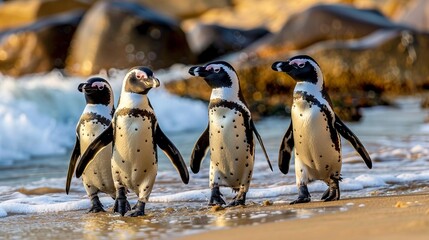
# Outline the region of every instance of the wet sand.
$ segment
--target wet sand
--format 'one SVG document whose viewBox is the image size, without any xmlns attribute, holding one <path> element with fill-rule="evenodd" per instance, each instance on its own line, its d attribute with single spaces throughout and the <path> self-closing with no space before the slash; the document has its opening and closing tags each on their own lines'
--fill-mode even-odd
<svg viewBox="0 0 429 240">
<path fill-rule="evenodd" d="M 240 236 L 239 239 L 295 239 L 312 238 L 323 239 L 335 237 L 351 239 L 403 239 L 407 237 L 413 239 L 426 239 L 429 234 L 429 194 L 406 195 L 383 197 L 351 198 L 329 203 L 317 202 L 292 206 L 285 203 L 278 203 L 271 206 L 269 202 L 261 200 L 255 202 L 249 201 L 247 206 L 224 209 L 217 209 L 205 207 L 205 203 L 151 203 L 147 205 L 147 216 L 137 218 L 123 217 L 111 213 L 87 214 L 83 211 L 77 211 L 24 215 L 14 215 L 0 218 L 0 237 L 7 239 L 13 238 L 22 239 L 56 239 L 60 238 L 95 239 L 103 238 L 116 239 L 230 239 L 234 236 Z"/>
<path fill-rule="evenodd" d="M 185 237 L 181 239 L 203 239 L 207 240 L 214 239 L 232 239 L 232 235 L 239 239 L 316 239 L 332 239 L 330 238 L 342 239 L 428 239 L 429 233 L 429 194 L 421 194 L 417 195 L 411 195 L 347 199 L 329 203 L 319 202 L 314 202 L 307 204 L 291 206 L 284 205 L 273 208 L 300 209 L 320 209 L 329 208 L 338 209 L 338 211 L 327 211 L 322 214 L 316 214 L 310 218 L 286 220 L 279 222 L 262 224 L 255 226 L 243 226 L 225 230 L 212 231 Z"/>
</svg>

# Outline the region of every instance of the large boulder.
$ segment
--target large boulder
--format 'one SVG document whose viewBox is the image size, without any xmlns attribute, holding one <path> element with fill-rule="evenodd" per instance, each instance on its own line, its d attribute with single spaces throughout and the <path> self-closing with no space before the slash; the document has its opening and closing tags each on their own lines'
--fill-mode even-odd
<svg viewBox="0 0 429 240">
<path fill-rule="evenodd" d="M 0 29 L 10 29 L 20 27 L 31 24 L 42 18 L 62 13 L 78 10 L 87 10 L 92 4 L 92 0 L 85 1 L 77 0 L 16 0 L 14 1 L 8 1 L 0 4 Z"/>
<path fill-rule="evenodd" d="M 67 64 L 66 69 L 69 73 L 81 75 L 88 75 L 99 72 L 101 69 L 118 68 L 128 68 L 137 65 L 145 65 L 155 69 L 167 67 L 175 63 L 194 63 L 194 57 L 187 43 L 185 34 L 174 20 L 161 15 L 136 3 L 113 1 L 101 1 L 96 4 L 88 11 L 78 29 L 73 39 L 70 54 L 67 60 Z"/>
<path fill-rule="evenodd" d="M 199 62 L 205 62 L 216 58 L 226 54 L 239 51 L 247 47 L 254 42 L 270 33 L 266 28 L 258 28 L 247 30 L 232 28 L 228 28 L 217 25 L 212 25 L 198 24 L 188 31 L 187 36 L 188 41 L 192 50 L 197 56 Z"/>
<path fill-rule="evenodd" d="M 305 48 L 317 42 L 329 40 L 344 40 L 361 38 L 379 29 L 409 29 L 408 27 L 394 23 L 387 18 L 378 11 L 374 10 L 357 9 L 347 5 L 316 5 L 303 12 L 290 17 L 283 27 L 280 32 L 266 39 L 265 43 L 261 44 L 255 49 L 249 49 L 249 52 L 256 53 L 262 57 L 272 56 L 273 55 L 284 54 L 293 50 L 297 50 Z"/>
<path fill-rule="evenodd" d="M 183 19 L 197 16 L 211 9 L 216 8 L 223 8 L 232 6 L 232 0 L 215 0 L 217 1 L 209 0 L 188 0 L 184 1 L 170 0 L 155 0 L 157 1 L 149 0 L 134 0 L 134 2 L 138 2 L 156 11 L 173 18 L 179 19 Z"/>
<path fill-rule="evenodd" d="M 328 41 L 319 43 L 300 51 L 296 51 L 270 58 L 258 58 L 250 60 L 232 62 L 240 78 L 244 97 L 248 101 L 251 111 L 256 115 L 266 115 L 287 114 L 284 109 L 288 109 L 292 101 L 292 92 L 296 82 L 285 74 L 273 71 L 270 66 L 274 61 L 283 60 L 299 54 L 307 54 L 315 58 L 321 67 L 325 78 L 325 85 L 330 95 L 336 111 L 344 120 L 358 120 L 360 116 L 360 107 L 388 104 L 387 96 L 392 95 L 414 94 L 429 88 L 429 69 L 426 64 L 429 60 L 429 34 L 397 29 L 380 30 L 360 39 L 345 41 Z M 180 95 L 204 100 L 208 100 L 210 96 L 210 90 L 204 81 L 198 78 L 190 78 L 186 80 L 168 83 L 167 90 Z"/>
<path fill-rule="evenodd" d="M 41 19 L 30 25 L 1 32 L 0 33 L 0 72 L 7 75 L 16 76 L 26 74 L 50 71 L 54 68 L 62 69 L 65 65 L 65 61 L 66 57 L 72 37 L 83 15 L 83 11 L 78 10 L 65 14 L 55 15 Z"/>
<path fill-rule="evenodd" d="M 403 30 L 380 30 L 358 40 L 342 42 L 331 42 L 321 43 L 303 51 L 316 58 L 324 71 L 327 85 L 334 91 L 342 91 L 351 92 L 355 89 L 365 89 L 397 94 L 413 94 L 429 87 L 429 69 L 427 64 L 429 61 L 429 33 L 423 33 L 415 31 Z"/>
</svg>

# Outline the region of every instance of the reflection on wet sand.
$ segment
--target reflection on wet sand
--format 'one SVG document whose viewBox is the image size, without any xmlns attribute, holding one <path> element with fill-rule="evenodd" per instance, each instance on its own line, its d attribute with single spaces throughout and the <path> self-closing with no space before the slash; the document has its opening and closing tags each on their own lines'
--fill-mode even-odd
<svg viewBox="0 0 429 240">
<path fill-rule="evenodd" d="M 206 207 L 202 208 L 198 207 L 190 208 L 171 208 L 167 211 L 162 210 L 162 206 L 158 206 L 145 216 L 136 218 L 126 217 L 122 217 L 111 212 L 98 214 L 85 214 L 82 218 L 83 227 L 82 238 L 87 239 L 111 238 L 116 239 L 161 239 L 181 236 L 211 230 L 230 228 L 238 226 L 249 225 L 255 225 L 268 222 L 274 222 L 297 219 L 308 218 L 316 214 L 342 211 L 348 209 L 343 207 L 303 208 L 298 208 L 284 209 L 284 205 L 276 205 L 264 207 L 257 204 L 253 204 L 245 207 L 236 207 L 213 212 L 211 208 Z"/>
</svg>

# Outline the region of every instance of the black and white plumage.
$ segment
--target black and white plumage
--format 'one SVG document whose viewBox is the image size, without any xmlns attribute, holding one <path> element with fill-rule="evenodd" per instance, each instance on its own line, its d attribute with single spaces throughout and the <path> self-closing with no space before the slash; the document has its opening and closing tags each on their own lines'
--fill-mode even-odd
<svg viewBox="0 0 429 240">
<path fill-rule="evenodd" d="M 341 120 L 334 112 L 328 95 L 324 88 L 324 81 L 322 72 L 316 61 L 310 57 L 305 55 L 298 55 L 284 62 L 275 62 L 272 66 L 273 70 L 286 73 L 294 79 L 297 83 L 293 95 L 293 103 L 291 113 L 291 123 L 283 138 L 279 153 L 279 167 L 282 173 L 287 174 L 289 169 L 289 164 L 293 149 L 295 149 L 295 166 L 296 180 L 299 192 L 298 199 L 290 204 L 309 202 L 311 199 L 307 187 L 308 182 L 315 180 L 323 180 L 329 187 L 323 195 L 321 199 L 327 201 L 338 200 L 340 196 L 339 182 L 341 179 L 342 156 L 341 155 L 341 140 L 340 135 L 349 141 L 364 160 L 368 168 L 372 168 L 372 163 L 369 155 L 363 145 L 355 135 Z"/>
<path fill-rule="evenodd" d="M 179 151 L 163 132 L 158 124 L 154 111 L 147 96 L 150 89 L 160 86 L 159 80 L 155 78 L 151 70 L 145 67 L 134 67 L 125 76 L 120 97 L 118 106 L 115 112 L 112 124 L 92 145 L 88 147 L 88 151 L 82 156 L 81 165 L 77 167 L 77 174 L 81 173 L 90 157 L 107 144 L 113 141 L 113 154 L 111 164 L 113 179 L 116 190 L 116 199 L 114 207 L 114 212 L 119 212 L 122 216 L 131 209 L 127 200 L 126 195 L 128 190 L 134 191 L 138 197 L 138 201 L 129 216 L 140 216 L 144 215 L 145 205 L 148 200 L 154 184 L 157 173 L 158 164 L 157 145 L 161 148 L 171 161 L 179 173 L 183 182 L 187 184 L 189 180 L 189 174 L 186 166 Z"/>
<path fill-rule="evenodd" d="M 86 82 L 79 85 L 78 90 L 84 93 L 86 101 L 86 105 L 77 125 L 76 132 L 76 142 L 70 160 L 67 177 L 66 186 L 66 193 L 69 193 L 71 181 L 75 168 L 79 158 L 87 148 L 111 123 L 112 117 L 114 110 L 114 101 L 112 89 L 110 85 L 105 79 L 98 77 L 91 77 Z M 91 162 L 87 167 L 83 173 L 82 178 L 83 183 L 88 196 L 90 197 L 92 206 L 89 212 L 99 212 L 104 210 L 98 196 L 98 192 L 105 192 L 115 198 L 115 190 L 113 182 L 110 164 L 112 153 L 112 145 L 110 144 L 92 157 Z"/>
<path fill-rule="evenodd" d="M 208 149 L 211 155 L 210 168 L 210 187 L 212 191 L 209 204 L 212 205 L 219 205 L 226 204 L 219 189 L 219 186 L 227 186 L 238 192 L 233 201 L 228 206 L 245 205 L 246 194 L 249 188 L 253 170 L 255 154 L 255 148 L 253 134 L 258 138 L 268 162 L 271 166 L 261 138 L 256 129 L 247 106 L 241 93 L 238 76 L 231 65 L 222 61 L 209 63 L 204 66 L 197 66 L 190 68 L 189 72 L 191 75 L 203 77 L 204 79 L 212 89 L 210 101 L 208 109 L 209 115 L 209 121 L 206 129 L 195 144 L 191 158 L 190 166 L 193 173 L 198 173 L 203 159 Z"/>
</svg>

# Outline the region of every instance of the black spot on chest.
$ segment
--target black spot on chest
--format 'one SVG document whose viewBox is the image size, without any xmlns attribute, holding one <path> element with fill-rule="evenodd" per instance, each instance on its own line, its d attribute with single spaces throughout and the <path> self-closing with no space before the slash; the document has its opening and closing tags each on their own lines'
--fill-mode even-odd
<svg viewBox="0 0 429 240">
<path fill-rule="evenodd" d="M 79 122 L 77 131 L 80 132 L 81 128 L 81 126 L 85 126 L 85 122 L 96 121 L 93 123 L 97 124 L 99 123 L 105 126 L 108 126 L 111 122 L 111 120 L 99 114 L 92 112 L 88 113 L 86 113 L 82 115 Z"/>
<path fill-rule="evenodd" d="M 122 109 L 118 109 L 115 113 L 115 119 L 117 119 L 119 117 L 132 117 L 139 118 L 143 121 L 145 121 L 145 118 L 148 118 L 150 120 L 151 126 L 147 128 L 150 130 L 151 128 L 153 132 L 157 123 L 157 121 L 156 117 L 153 112 L 142 109 L 132 108 L 120 108 Z M 138 131 L 137 127 L 133 130 Z"/>
<path fill-rule="evenodd" d="M 323 104 L 315 97 L 303 91 L 298 91 L 296 92 L 295 92 L 293 97 L 294 101 L 300 99 L 307 101 L 309 104 L 309 106 L 315 105 L 319 107 L 321 111 L 327 122 L 328 126 L 327 130 L 330 132 L 330 136 L 333 143 L 336 151 L 340 153 L 340 139 L 336 130 L 334 126 L 335 120 L 333 114 L 328 108 L 325 104 Z"/>
<path fill-rule="evenodd" d="M 214 99 L 210 101 L 209 108 L 209 112 L 217 110 L 215 109 L 221 107 L 230 109 L 235 112 L 234 113 L 243 118 L 243 122 L 244 131 L 246 138 L 245 142 L 249 143 L 250 147 L 250 152 L 253 152 L 253 132 L 250 126 L 251 117 L 248 111 L 241 105 L 235 102 L 228 101 L 221 99 Z M 235 121 L 234 119 L 232 123 L 236 122 Z M 234 133 L 230 133 L 228 134 L 232 134 Z M 220 133 L 220 131 L 217 132 Z M 235 136 L 238 137 L 238 135 Z"/>
</svg>

